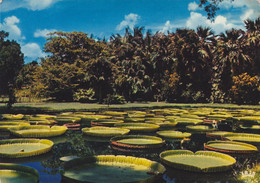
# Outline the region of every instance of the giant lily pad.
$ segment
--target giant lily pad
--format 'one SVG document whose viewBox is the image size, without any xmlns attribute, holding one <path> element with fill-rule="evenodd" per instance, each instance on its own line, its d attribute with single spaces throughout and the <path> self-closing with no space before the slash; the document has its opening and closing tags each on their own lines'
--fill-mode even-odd
<svg viewBox="0 0 260 183">
<path fill-rule="evenodd" d="M 67 127 L 63 126 L 53 126 L 53 127 L 37 125 L 33 125 L 29 126 L 25 126 L 15 127 L 9 129 L 12 134 L 19 137 L 50 137 L 57 136 L 61 135 L 65 133 L 67 129 Z"/>
<path fill-rule="evenodd" d="M 12 120 L 19 120 L 23 118 L 25 116 L 22 114 L 2 114 L 3 119 Z"/>
<path fill-rule="evenodd" d="M 27 166 L 14 164 L 0 163 L 0 182 L 3 183 L 38 183 L 39 181 L 39 174 L 36 170 L 32 168 Z"/>
<path fill-rule="evenodd" d="M 123 120 L 109 119 L 101 119 L 97 120 L 91 121 L 91 126 L 103 126 L 112 127 L 115 125 L 113 124 L 122 123 L 124 122 Z"/>
<path fill-rule="evenodd" d="M 119 128 L 111 127 L 92 127 L 90 128 L 83 128 L 82 131 L 84 134 L 92 136 L 109 137 L 111 137 L 121 135 L 125 135 L 131 131 L 128 129 Z"/>
<path fill-rule="evenodd" d="M 228 140 L 242 142 L 244 142 L 258 146 L 260 145 L 260 135 L 256 134 L 244 133 L 234 133 L 230 134 L 224 135 L 224 138 Z"/>
<path fill-rule="evenodd" d="M 224 135 L 231 134 L 232 134 L 232 132 L 222 131 L 214 131 L 212 132 L 207 132 L 206 135 L 208 138 L 218 139 L 222 139 Z"/>
<path fill-rule="evenodd" d="M 165 151 L 160 154 L 160 158 L 163 163 L 174 168 L 179 169 L 196 172 L 215 172 L 226 171 L 230 169 L 236 162 L 236 160 L 232 157 L 228 155 L 221 153 L 210 151 L 198 151 L 195 153 L 191 152 L 193 151 L 185 150 L 168 150 L 170 151 Z"/>
<path fill-rule="evenodd" d="M 259 135 L 260 131 L 260 125 L 252 125 L 248 126 L 244 125 L 240 125 L 239 128 L 246 132 L 258 133 Z"/>
<path fill-rule="evenodd" d="M 178 123 L 178 126 L 181 126 L 194 125 L 202 124 L 203 122 L 203 120 L 202 119 L 198 119 L 186 118 L 178 118 L 174 121 Z"/>
<path fill-rule="evenodd" d="M 212 127 L 213 126 L 201 125 L 189 125 L 187 126 L 186 127 L 187 131 L 191 132 L 192 133 L 204 133 L 214 131 L 217 129 Z"/>
<path fill-rule="evenodd" d="M 124 148 L 133 148 L 144 149 L 155 148 L 159 148 L 165 145 L 165 141 L 158 137 L 151 136 L 135 135 L 126 135 L 122 136 L 112 137 L 110 141 L 112 145 Z"/>
<path fill-rule="evenodd" d="M 49 140 L 41 139 L 43 140 L 37 139 L 12 139 L 10 140 L 0 140 L 0 157 L 9 158 L 17 158 L 33 156 L 45 153 L 51 150 L 52 146 L 53 146 L 53 142 Z"/>
<path fill-rule="evenodd" d="M 211 150 L 219 152 L 227 153 L 231 153 L 246 154 L 254 153 L 258 152 L 258 148 L 250 144 L 238 142 L 228 141 L 210 141 L 203 145 L 206 150 Z"/>
<path fill-rule="evenodd" d="M 118 123 L 120 124 L 115 124 L 115 127 L 126 128 L 126 129 L 130 129 L 131 132 L 153 132 L 159 129 L 160 127 L 159 125 L 144 123 Z"/>
<path fill-rule="evenodd" d="M 176 140 L 181 140 L 185 138 L 187 138 L 191 136 L 191 133 L 176 131 L 170 130 L 166 130 L 168 131 L 161 131 L 155 132 L 160 136 L 168 139 L 172 139 L 178 141 Z"/>
<path fill-rule="evenodd" d="M 22 126 L 28 126 L 31 124 L 24 122 L 1 122 L 0 120 L 0 131 L 10 131 L 8 129 L 13 127 Z"/>
<path fill-rule="evenodd" d="M 149 160 L 144 158 L 140 158 L 129 156 L 100 155 L 98 156 L 89 157 L 83 158 L 79 158 L 71 160 L 72 161 L 65 162 L 64 167 L 64 173 L 62 173 L 63 179 L 69 182 L 73 181 L 82 182 L 103 183 L 128 182 L 126 183 L 135 182 L 154 182 L 158 175 L 162 174 L 165 170 L 164 166 L 157 162 Z"/>
</svg>

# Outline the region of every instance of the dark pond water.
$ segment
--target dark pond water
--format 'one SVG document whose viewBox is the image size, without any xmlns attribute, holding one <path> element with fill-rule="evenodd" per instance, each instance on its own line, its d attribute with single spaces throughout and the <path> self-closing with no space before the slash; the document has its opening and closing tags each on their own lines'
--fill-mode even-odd
<svg viewBox="0 0 260 183">
<path fill-rule="evenodd" d="M 188 149 L 194 151 L 203 150 L 203 143 L 209 140 L 205 135 L 192 135 L 191 140 L 183 143 L 177 142 L 167 142 L 166 146 L 159 150 L 155 151 L 133 152 L 127 152 L 113 149 L 108 142 L 98 142 L 98 139 L 89 138 L 82 134 L 80 130 L 76 131 L 69 130 L 62 136 L 51 138 L 48 138 L 55 143 L 51 152 L 46 154 L 29 158 L 25 158 L 14 160 L 0 159 L 0 162 L 10 162 L 29 166 L 35 168 L 40 174 L 40 183 L 56 183 L 63 182 L 60 173 L 62 170 L 62 163 L 59 159 L 64 156 L 78 156 L 82 157 L 92 155 L 106 155 L 110 154 L 117 155 L 127 155 L 141 157 L 160 162 L 159 157 L 160 152 L 171 149 Z M 208 173 L 210 174 L 195 173 L 177 170 L 172 168 L 166 167 L 167 171 L 162 176 L 158 182 L 167 183 L 221 183 L 249 182 L 247 181 L 239 181 L 237 177 L 242 171 L 256 163 L 259 157 L 254 156 L 250 158 L 246 157 L 237 157 L 237 163 L 233 170 L 221 173 Z M 9 138 L 5 136 L 0 138 L 4 139 Z M 147 134 L 151 136 L 156 134 Z"/>
</svg>

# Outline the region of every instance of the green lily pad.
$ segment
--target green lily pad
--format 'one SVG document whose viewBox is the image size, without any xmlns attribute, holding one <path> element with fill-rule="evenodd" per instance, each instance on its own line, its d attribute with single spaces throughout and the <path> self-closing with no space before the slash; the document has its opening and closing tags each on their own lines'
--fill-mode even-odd
<svg viewBox="0 0 260 183">
<path fill-rule="evenodd" d="M 9 131 L 9 128 L 20 126 L 28 126 L 31 124 L 24 122 L 0 122 L 0 131 Z"/>
<path fill-rule="evenodd" d="M 165 145 L 165 141 L 158 137 L 151 136 L 135 135 L 125 135 L 123 136 L 119 136 L 111 138 L 110 143 L 115 146 L 126 148 L 137 148 L 141 149 L 154 148 L 159 148 Z"/>
<path fill-rule="evenodd" d="M 4 119 L 11 120 L 19 120 L 23 118 L 25 116 L 22 114 L 2 114 L 2 118 Z"/>
<path fill-rule="evenodd" d="M 159 136 L 167 138 L 176 139 L 180 139 L 187 138 L 191 136 L 191 133 L 176 131 L 168 130 L 166 131 L 160 131 L 156 132 Z"/>
<path fill-rule="evenodd" d="M 53 142 L 49 140 L 43 139 L 11 139 L 9 140 L 0 140 L 0 157 L 9 158 L 17 158 L 28 157 L 37 155 L 49 152 L 51 149 L 53 145 Z"/>
<path fill-rule="evenodd" d="M 91 121 L 91 126 L 103 126 L 112 127 L 115 125 L 113 124 L 122 123 L 124 122 L 123 120 L 111 119 L 101 119 L 97 120 Z"/>
<path fill-rule="evenodd" d="M 157 131 L 160 127 L 159 125 L 144 123 L 118 123 L 120 124 L 115 124 L 115 127 L 125 128 L 130 129 L 131 132 L 152 132 Z"/>
<path fill-rule="evenodd" d="M 258 146 L 260 146 L 260 135 L 256 134 L 244 133 L 234 133 L 230 134 L 224 135 L 224 138 L 228 140 L 234 141 L 243 142 L 251 144 Z"/>
<path fill-rule="evenodd" d="M 63 126 L 53 126 L 53 127 L 38 125 L 32 125 L 30 126 L 26 126 L 14 127 L 9 129 L 12 134 L 19 137 L 38 137 L 36 138 L 45 137 L 50 137 L 57 136 L 61 135 L 65 133 L 67 129 L 67 127 Z"/>
<path fill-rule="evenodd" d="M 160 154 L 160 158 L 163 163 L 174 168 L 179 169 L 196 172 L 218 172 L 230 170 L 232 167 L 236 162 L 236 160 L 232 157 L 228 155 L 221 153 L 210 151 L 198 151 L 195 153 L 191 152 L 193 151 L 185 150 L 168 150 L 170 151 L 165 151 Z"/>
<path fill-rule="evenodd" d="M 206 135 L 208 138 L 221 139 L 222 139 L 224 135 L 231 134 L 232 134 L 232 132 L 222 131 L 214 131 L 212 132 L 207 132 Z"/>
<path fill-rule="evenodd" d="M 214 131 L 217 129 L 212 127 L 213 126 L 201 125 L 195 125 L 193 126 L 189 125 L 187 126 L 186 127 L 187 131 L 188 131 L 192 133 L 204 133 Z"/>
<path fill-rule="evenodd" d="M 246 154 L 254 153 L 258 152 L 258 148 L 250 144 L 238 142 L 228 141 L 210 141 L 203 145 L 206 150 L 211 150 L 219 152 L 227 153 L 231 153 Z"/>
<path fill-rule="evenodd" d="M 63 179 L 69 182 L 74 181 L 81 182 L 104 183 L 110 183 L 121 182 L 121 183 L 128 182 L 126 183 L 135 182 L 153 182 L 157 176 L 162 174 L 165 170 L 164 166 L 157 162 L 149 160 L 144 158 L 140 158 L 129 156 L 101 155 L 97 156 L 75 159 L 64 163 L 64 173 L 62 173 Z"/>
<path fill-rule="evenodd" d="M 181 126 L 194 125 L 202 124 L 203 122 L 203 120 L 202 119 L 198 119 L 186 118 L 178 118 L 174 121 L 178 123 L 178 126 Z"/>
<path fill-rule="evenodd" d="M 32 168 L 27 166 L 14 164 L 0 163 L 0 182 L 3 183 L 38 183 L 39 181 L 39 174 L 36 170 Z"/>
<path fill-rule="evenodd" d="M 82 131 L 84 134 L 92 136 L 109 137 L 117 136 L 121 135 L 125 135 L 131 131 L 128 129 L 119 128 L 111 127 L 92 127 L 90 128 L 83 128 Z"/>
</svg>

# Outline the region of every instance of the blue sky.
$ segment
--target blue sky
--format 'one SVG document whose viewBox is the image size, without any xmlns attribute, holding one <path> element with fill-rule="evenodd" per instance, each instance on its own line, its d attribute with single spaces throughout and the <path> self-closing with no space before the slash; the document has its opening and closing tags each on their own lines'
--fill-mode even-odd
<svg viewBox="0 0 260 183">
<path fill-rule="evenodd" d="M 260 16 L 260 0 L 235 0 L 232 4 L 229 0 L 225 0 L 220 5 L 221 10 L 217 12 L 215 22 L 207 21 L 206 14 L 202 9 L 198 7 L 199 0 L 0 0 L 0 25 L 0 29 L 9 32 L 9 39 L 15 40 L 21 45 L 25 58 L 26 63 L 30 62 L 46 55 L 42 49 L 46 43 L 47 33 L 55 31 L 62 31 L 66 32 L 81 31 L 89 34 L 93 34 L 96 38 L 104 38 L 108 39 L 111 35 L 116 33 L 123 34 L 125 27 L 144 26 L 146 30 L 150 30 L 154 33 L 157 31 L 165 32 L 170 31 L 174 31 L 178 28 L 189 28 L 196 29 L 198 25 L 206 26 L 210 26 L 214 31 L 217 34 L 231 28 L 244 29 L 243 21 L 248 18 L 254 19 Z"/>
</svg>

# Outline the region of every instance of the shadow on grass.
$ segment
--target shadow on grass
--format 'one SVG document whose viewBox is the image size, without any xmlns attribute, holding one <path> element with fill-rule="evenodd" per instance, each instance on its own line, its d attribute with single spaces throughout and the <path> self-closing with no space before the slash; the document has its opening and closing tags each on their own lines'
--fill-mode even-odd
<svg viewBox="0 0 260 183">
<path fill-rule="evenodd" d="M 1 113 L 3 114 L 5 113 L 16 114 L 20 113 L 25 114 L 47 113 L 52 113 L 55 111 L 51 111 L 50 108 L 46 107 L 38 107 L 22 106 L 15 106 L 10 109 L 6 106 L 8 105 L 1 105 L 0 108 L 0 115 Z"/>
</svg>

